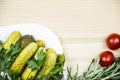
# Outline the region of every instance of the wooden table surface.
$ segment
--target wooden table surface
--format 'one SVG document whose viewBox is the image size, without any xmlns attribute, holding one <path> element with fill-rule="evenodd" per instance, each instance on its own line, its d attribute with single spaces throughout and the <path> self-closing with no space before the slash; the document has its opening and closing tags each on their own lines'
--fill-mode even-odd
<svg viewBox="0 0 120 80">
<path fill-rule="evenodd" d="M 58 35 L 61 41 L 63 46 L 64 52 L 66 55 L 66 60 L 67 66 L 70 66 L 75 70 L 77 63 L 79 66 L 79 71 L 80 75 L 83 71 L 85 71 L 88 66 L 93 58 L 98 56 L 99 53 L 104 50 L 108 50 L 104 42 L 106 36 L 111 33 L 115 32 L 120 33 L 120 0 L 0 0 L 0 26 L 17 24 L 26 23 L 35 23 L 42 24 L 49 27 L 50 28 Z M 117 52 L 119 51 L 115 51 L 115 55 L 120 55 L 120 53 Z"/>
</svg>

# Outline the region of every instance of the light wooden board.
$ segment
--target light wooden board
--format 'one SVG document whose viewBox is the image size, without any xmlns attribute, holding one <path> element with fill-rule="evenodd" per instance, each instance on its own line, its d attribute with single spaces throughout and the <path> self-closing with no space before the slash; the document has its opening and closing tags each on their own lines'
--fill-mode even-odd
<svg viewBox="0 0 120 80">
<path fill-rule="evenodd" d="M 66 55 L 66 59 L 67 65 L 71 66 L 74 68 L 78 63 L 80 68 L 79 70 L 81 74 L 82 73 L 90 63 L 90 62 L 94 56 L 95 57 L 101 52 L 104 50 L 108 50 L 104 42 L 106 36 L 111 33 L 114 32 L 120 33 L 120 0 L 0 0 L 0 24 L 1 26 L 6 25 L 18 24 L 23 23 L 35 23 L 42 24 L 49 27 L 50 28 L 58 35 L 63 45 L 64 51 Z M 117 53 L 116 55 L 119 53 L 115 52 Z"/>
</svg>

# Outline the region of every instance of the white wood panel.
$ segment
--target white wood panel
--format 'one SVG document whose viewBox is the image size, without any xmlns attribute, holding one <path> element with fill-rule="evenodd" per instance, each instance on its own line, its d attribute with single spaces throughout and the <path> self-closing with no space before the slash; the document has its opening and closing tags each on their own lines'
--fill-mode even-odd
<svg viewBox="0 0 120 80">
<path fill-rule="evenodd" d="M 114 32 L 120 33 L 120 0 L 58 0 L 10 0 L 0 0 L 0 25 L 9 25 L 23 23 L 36 23 L 45 25 L 52 29 L 59 37 L 63 45 L 64 49 L 66 55 L 67 65 L 74 67 L 78 64 L 79 64 L 80 68 L 79 72 L 83 72 L 89 64 L 92 58 L 97 56 L 102 50 L 106 50 L 107 49 L 105 46 L 104 41 L 106 36 L 111 33 Z"/>
</svg>

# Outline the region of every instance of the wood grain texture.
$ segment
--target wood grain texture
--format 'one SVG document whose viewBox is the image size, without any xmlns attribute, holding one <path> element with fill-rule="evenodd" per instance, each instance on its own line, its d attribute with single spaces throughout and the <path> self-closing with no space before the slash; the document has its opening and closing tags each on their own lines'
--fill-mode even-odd
<svg viewBox="0 0 120 80">
<path fill-rule="evenodd" d="M 100 45 L 100 44 L 104 43 L 105 37 L 109 34 L 113 32 L 115 32 L 120 33 L 120 0 L 58 0 L 10 0 L 0 0 L 0 24 L 1 26 L 6 25 L 18 24 L 23 23 L 36 23 L 45 25 L 52 29 L 59 37 L 63 45 L 64 50 L 66 55 L 66 59 L 69 66 L 75 67 L 76 64 L 79 64 L 80 68 L 80 72 L 84 71 L 90 62 L 92 58 L 97 56 L 101 50 L 103 50 L 108 49 L 104 46 Z M 96 43 L 101 43 L 99 44 Z"/>
</svg>

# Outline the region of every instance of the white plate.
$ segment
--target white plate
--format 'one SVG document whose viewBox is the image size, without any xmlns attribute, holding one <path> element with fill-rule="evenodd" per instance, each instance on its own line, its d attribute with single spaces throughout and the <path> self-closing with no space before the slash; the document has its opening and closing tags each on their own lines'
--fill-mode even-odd
<svg viewBox="0 0 120 80">
<path fill-rule="evenodd" d="M 40 39 L 42 39 L 45 43 L 46 48 L 52 48 L 59 54 L 63 54 L 63 51 L 62 46 L 59 39 L 55 33 L 53 31 L 46 27 L 42 25 L 38 24 L 19 24 L 15 25 L 5 26 L 0 26 L 0 40 L 5 41 L 6 41 L 6 39 L 10 36 L 11 32 L 16 30 L 21 32 L 22 35 L 29 34 L 34 36 L 35 40 Z M 64 80 L 66 80 L 66 78 L 64 75 Z M 64 73 L 65 75 L 65 72 Z"/>
<path fill-rule="evenodd" d="M 48 28 L 42 25 L 38 24 L 16 24 L 18 25 L 5 26 L 1 26 L 0 29 L 0 40 L 5 41 L 9 36 L 11 32 L 16 30 L 21 32 L 22 35 L 29 34 L 33 35 L 36 40 L 38 39 L 42 39 L 45 43 L 46 44 L 46 48 L 53 48 L 58 54 L 62 54 L 63 52 L 62 46 L 59 39 L 58 38 L 55 33 Z"/>
</svg>

